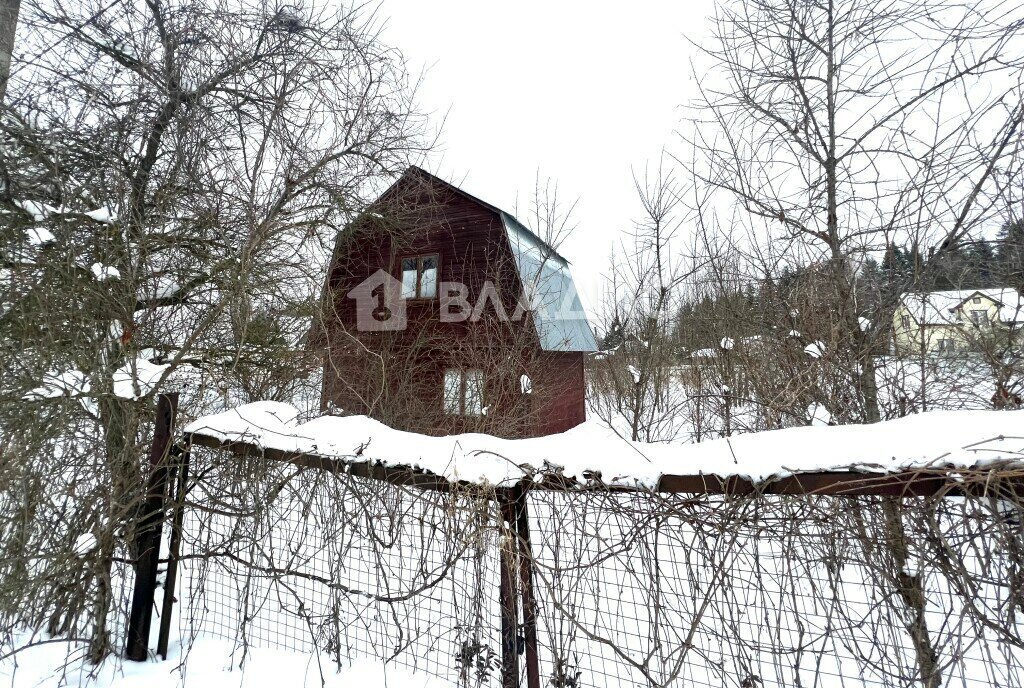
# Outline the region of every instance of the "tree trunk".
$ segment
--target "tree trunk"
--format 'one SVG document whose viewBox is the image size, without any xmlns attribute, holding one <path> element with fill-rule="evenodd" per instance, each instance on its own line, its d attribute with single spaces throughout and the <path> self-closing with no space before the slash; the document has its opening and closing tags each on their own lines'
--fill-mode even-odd
<svg viewBox="0 0 1024 688">
<path fill-rule="evenodd" d="M 11 61 L 21 0 L 0 0 L 0 104 L 4 103 L 9 78 Z"/>
<path fill-rule="evenodd" d="M 913 643 L 922 685 L 926 688 L 938 688 L 942 684 L 937 654 L 931 640 L 925 616 L 926 598 L 920 574 L 908 570 L 909 554 L 905 531 L 903 527 L 900 502 L 896 499 L 886 499 L 882 506 L 885 519 L 885 527 L 888 549 L 892 555 L 893 577 L 898 586 L 898 591 L 907 611 L 905 625 Z"/>
</svg>

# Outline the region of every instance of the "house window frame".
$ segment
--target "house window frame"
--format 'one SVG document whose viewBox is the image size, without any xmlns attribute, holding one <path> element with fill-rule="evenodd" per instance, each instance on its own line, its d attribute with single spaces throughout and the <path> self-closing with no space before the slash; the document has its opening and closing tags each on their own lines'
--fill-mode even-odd
<svg viewBox="0 0 1024 688">
<path fill-rule="evenodd" d="M 970 312 L 970 319 L 973 325 L 982 328 L 989 324 L 988 312 L 986 310 L 978 309 L 972 309 Z"/>
<path fill-rule="evenodd" d="M 430 301 L 438 299 L 441 266 L 440 261 L 440 256 L 438 252 L 419 254 L 409 254 L 400 256 L 398 260 L 397 278 L 402 283 L 402 299 L 409 301 Z M 434 285 L 434 293 L 430 296 L 421 295 L 423 275 L 424 271 L 423 267 L 424 259 L 434 258 L 436 274 Z M 408 260 L 416 260 L 416 280 L 415 295 L 411 296 L 404 295 L 404 275 L 405 271 L 404 264 Z"/>
<path fill-rule="evenodd" d="M 939 338 L 937 341 L 937 351 L 941 354 L 948 354 L 955 353 L 956 349 L 955 340 L 947 337 L 948 338 Z"/>
<path fill-rule="evenodd" d="M 479 418 L 484 416 L 486 380 L 482 368 L 445 368 L 443 372 L 442 385 L 442 408 L 445 415 L 466 418 Z M 457 409 L 453 409 L 449 401 L 449 377 L 453 374 L 458 374 L 459 382 L 457 402 Z M 466 410 L 469 401 L 470 379 L 474 375 L 477 379 L 477 399 L 476 410 L 472 411 Z"/>
</svg>

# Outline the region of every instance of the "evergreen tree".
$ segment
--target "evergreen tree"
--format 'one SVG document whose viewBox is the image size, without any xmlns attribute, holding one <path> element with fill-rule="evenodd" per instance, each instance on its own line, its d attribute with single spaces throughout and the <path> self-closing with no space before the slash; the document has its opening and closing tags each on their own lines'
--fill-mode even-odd
<svg viewBox="0 0 1024 688">
<path fill-rule="evenodd" d="M 999 234 L 998 243 L 995 260 L 996 264 L 996 279 L 1000 282 L 1000 286 L 1009 286 L 1019 289 L 1024 288 L 1024 220 L 1017 220 L 1004 224 Z"/>
<path fill-rule="evenodd" d="M 890 302 L 905 291 L 918 289 L 915 265 L 916 261 L 915 254 L 911 249 L 903 248 L 894 244 L 889 244 L 879 267 L 881 281 L 883 285 L 882 292 L 885 301 Z"/>
<path fill-rule="evenodd" d="M 965 286 L 969 288 L 986 288 L 998 286 L 997 271 L 995 252 L 991 243 L 982 238 L 971 246 L 968 254 L 969 258 L 971 277 L 971 283 Z"/>
<path fill-rule="evenodd" d="M 954 290 L 964 288 L 964 267 L 967 262 L 963 246 L 959 244 L 948 249 L 937 257 L 930 250 L 925 272 L 924 286 L 926 291 L 935 291 Z"/>
<path fill-rule="evenodd" d="M 625 335 L 623 325 L 617 314 L 613 319 L 605 335 L 600 342 L 600 349 L 604 351 L 614 349 L 624 342 Z"/>
</svg>

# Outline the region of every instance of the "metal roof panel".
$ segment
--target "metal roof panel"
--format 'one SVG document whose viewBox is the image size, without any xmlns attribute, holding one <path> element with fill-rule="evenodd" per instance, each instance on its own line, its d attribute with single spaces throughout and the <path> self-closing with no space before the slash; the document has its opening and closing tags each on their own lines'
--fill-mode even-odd
<svg viewBox="0 0 1024 688">
<path fill-rule="evenodd" d="M 571 275 L 568 262 L 554 251 L 550 246 L 511 215 L 501 211 L 500 216 L 503 221 L 522 284 L 531 305 L 531 310 L 542 349 L 546 351 L 589 352 L 597 350 L 597 345 Z"/>
</svg>

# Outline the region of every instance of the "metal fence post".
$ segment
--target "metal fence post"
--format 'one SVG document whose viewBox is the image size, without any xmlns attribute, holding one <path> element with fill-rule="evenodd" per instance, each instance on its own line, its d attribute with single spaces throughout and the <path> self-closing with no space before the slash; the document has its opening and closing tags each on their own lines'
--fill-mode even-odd
<svg viewBox="0 0 1024 688">
<path fill-rule="evenodd" d="M 517 633 L 518 617 L 516 591 L 518 575 L 514 565 L 514 559 L 518 548 L 516 532 L 516 512 L 514 499 L 507 489 L 500 489 L 496 495 L 499 507 L 499 516 L 501 520 L 500 557 L 500 579 L 499 602 L 501 610 L 501 652 L 502 688 L 519 688 L 519 671 Z"/>
<path fill-rule="evenodd" d="M 500 603 L 502 612 L 501 621 L 502 656 L 502 688 L 518 688 L 520 679 L 519 670 L 519 654 L 525 654 L 527 682 L 528 688 L 540 688 L 539 662 L 536 619 L 536 602 L 533 583 L 533 565 L 526 497 L 526 492 L 521 485 L 501 491 L 497 495 L 502 522 L 501 577 Z"/>
<path fill-rule="evenodd" d="M 520 587 L 522 599 L 523 629 L 528 688 L 540 688 L 540 680 L 537 629 L 537 611 L 534 587 L 533 562 L 527 503 L 527 490 L 518 487 L 515 501 L 516 509 L 516 525 L 519 547 L 519 561 Z"/>
<path fill-rule="evenodd" d="M 176 487 L 173 502 L 173 513 L 167 566 L 157 648 L 157 654 L 165 660 L 167 659 L 171 619 L 175 600 L 176 582 L 181 540 L 184 505 L 187 492 L 187 485 L 190 454 L 190 448 L 187 444 L 184 448 L 176 445 L 172 451 L 178 459 L 173 469 L 177 471 L 175 478 Z"/>
<path fill-rule="evenodd" d="M 158 394 L 154 436 L 149 455 L 150 473 L 146 500 L 136 536 L 135 582 L 125 644 L 125 654 L 128 660 L 143 661 L 147 659 L 161 538 L 168 468 L 168 458 L 178 406 L 178 393 Z"/>
</svg>

